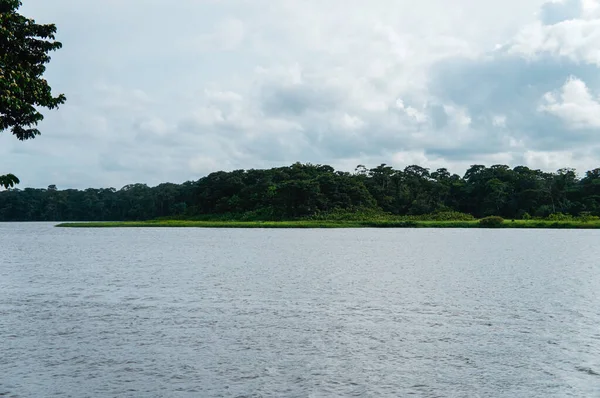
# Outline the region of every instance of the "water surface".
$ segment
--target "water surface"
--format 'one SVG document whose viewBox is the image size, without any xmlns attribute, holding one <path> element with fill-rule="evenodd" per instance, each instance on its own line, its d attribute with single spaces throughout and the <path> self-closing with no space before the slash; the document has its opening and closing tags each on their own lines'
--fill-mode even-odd
<svg viewBox="0 0 600 398">
<path fill-rule="evenodd" d="M 587 230 L 371 229 L 326 230 L 158 229 L 62 229 L 47 223 L 0 224 L 0 240 L 5 251 L 0 260 L 0 395 L 20 397 L 64 396 L 69 397 L 334 397 L 338 396 L 381 397 L 600 397 L 600 231 Z"/>
</svg>

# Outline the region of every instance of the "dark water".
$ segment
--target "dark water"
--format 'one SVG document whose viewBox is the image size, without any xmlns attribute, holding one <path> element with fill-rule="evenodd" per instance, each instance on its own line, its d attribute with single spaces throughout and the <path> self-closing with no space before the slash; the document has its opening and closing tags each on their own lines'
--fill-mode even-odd
<svg viewBox="0 0 600 398">
<path fill-rule="evenodd" d="M 68 396 L 73 397 L 347 397 L 600 397 L 600 231 L 484 230 L 263 230 L 159 229 L 58 229 L 49 224 L 0 224 L 3 253 L 0 262 L 0 395 L 20 397 Z"/>
</svg>

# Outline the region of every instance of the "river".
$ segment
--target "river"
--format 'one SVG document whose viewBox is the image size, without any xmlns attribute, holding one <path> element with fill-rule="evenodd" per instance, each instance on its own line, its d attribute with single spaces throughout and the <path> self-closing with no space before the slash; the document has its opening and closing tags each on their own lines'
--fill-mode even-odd
<svg viewBox="0 0 600 398">
<path fill-rule="evenodd" d="M 0 396 L 19 397 L 393 397 L 600 397 L 600 230 L 375 229 L 298 230 L 288 229 L 56 229 L 52 223 L 1 223 L 0 231 L 3 253 L 0 259 Z"/>
</svg>

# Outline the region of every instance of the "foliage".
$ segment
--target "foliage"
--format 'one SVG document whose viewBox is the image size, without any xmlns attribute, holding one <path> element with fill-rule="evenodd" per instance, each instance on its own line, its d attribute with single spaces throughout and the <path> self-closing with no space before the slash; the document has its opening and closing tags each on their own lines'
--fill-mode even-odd
<svg viewBox="0 0 600 398">
<path fill-rule="evenodd" d="M 600 221 L 600 217 L 598 216 L 593 215 L 589 212 L 581 212 L 577 218 L 578 221 L 587 222 L 589 222 Z"/>
<path fill-rule="evenodd" d="M 53 109 L 64 103 L 66 99 L 63 94 L 54 97 L 51 92 L 51 88 L 46 80 L 42 77 L 46 69 L 45 65 L 50 61 L 49 52 L 62 48 L 61 42 L 55 41 L 56 28 L 54 24 L 36 24 L 34 20 L 20 15 L 17 11 L 21 4 L 20 0 L 0 0 L 0 131 L 9 130 L 21 141 L 34 138 L 41 133 L 35 126 L 43 119 L 43 115 L 38 111 L 39 107 Z M 6 188 L 14 186 L 20 181 L 12 174 L 0 176 L 0 185 Z"/>
<path fill-rule="evenodd" d="M 455 211 L 442 211 L 437 213 L 421 215 L 422 216 L 410 216 L 410 218 L 414 220 L 425 221 L 474 221 L 475 217 L 471 214 L 467 214 Z"/>
<path fill-rule="evenodd" d="M 493 227 L 497 227 L 501 226 L 504 222 L 504 218 L 497 216 L 489 216 L 479 220 L 478 224 L 482 227 L 490 228 Z"/>
<path fill-rule="evenodd" d="M 383 164 L 371 169 L 360 165 L 354 173 L 333 170 L 332 166 L 296 163 L 289 166 L 262 170 L 255 169 L 214 172 L 198 180 L 177 184 L 166 183 L 153 187 L 138 183 L 127 185 L 120 189 L 109 188 L 77 190 L 72 189 L 62 190 L 51 184 L 47 189 L 10 189 L 0 193 L 0 221 L 128 221 L 162 219 L 209 221 L 276 221 L 295 220 L 318 221 L 354 221 L 396 223 L 412 221 L 423 222 L 469 221 L 492 215 L 525 222 L 532 214 L 542 225 L 571 219 L 575 223 L 600 217 L 600 169 L 588 171 L 581 179 L 569 168 L 550 173 L 519 166 L 512 169 L 503 165 L 483 166 L 474 164 L 462 177 L 442 169 L 431 172 L 427 169 L 414 165 L 399 170 Z M 530 225 L 517 222 L 515 226 Z"/>
<path fill-rule="evenodd" d="M 372 220 L 389 220 L 395 217 L 391 214 L 376 208 L 361 208 L 351 209 L 336 208 L 326 212 L 318 212 L 305 219 L 310 220 L 317 220 L 340 221 L 349 221 Z"/>
<path fill-rule="evenodd" d="M 0 176 L 0 187 L 8 188 L 12 187 L 20 182 L 19 180 L 15 175 L 11 174 L 6 174 L 8 175 L 4 175 Z"/>
<path fill-rule="evenodd" d="M 568 214 L 564 214 L 560 212 L 556 213 L 553 213 L 548 216 L 547 219 L 553 221 L 563 221 L 572 220 L 573 218 L 573 216 Z"/>
</svg>

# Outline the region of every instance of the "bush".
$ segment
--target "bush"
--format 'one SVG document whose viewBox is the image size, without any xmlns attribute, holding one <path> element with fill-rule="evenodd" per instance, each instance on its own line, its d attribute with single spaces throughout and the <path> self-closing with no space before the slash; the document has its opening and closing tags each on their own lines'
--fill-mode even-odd
<svg viewBox="0 0 600 398">
<path fill-rule="evenodd" d="M 553 221 L 568 221 L 572 220 L 572 216 L 568 214 L 564 214 L 560 212 L 556 213 L 553 213 L 548 216 L 547 219 Z"/>
<path fill-rule="evenodd" d="M 530 220 L 532 218 L 530 214 L 527 212 L 526 212 L 520 217 L 524 220 Z"/>
<path fill-rule="evenodd" d="M 472 221 L 476 219 L 470 214 L 463 213 L 455 211 L 441 211 L 443 212 L 438 212 L 415 217 L 419 220 L 426 221 Z"/>
<path fill-rule="evenodd" d="M 375 221 L 366 221 L 362 224 L 369 227 L 386 228 L 413 228 L 418 227 L 418 223 L 414 221 L 379 221 L 381 222 Z"/>
<path fill-rule="evenodd" d="M 583 212 L 581 212 L 577 218 L 577 220 L 584 222 L 596 221 L 600 220 L 600 217 L 596 216 L 591 214 L 591 212 L 585 211 Z"/>
<path fill-rule="evenodd" d="M 351 208 L 345 209 L 339 208 L 335 208 L 328 211 L 318 211 L 314 214 L 306 217 L 303 219 L 314 221 L 352 221 L 375 220 L 386 220 L 394 218 L 393 214 L 387 213 L 380 209 L 366 208 Z"/>
<path fill-rule="evenodd" d="M 503 224 L 504 220 L 502 217 L 496 216 L 491 216 L 480 219 L 478 223 L 482 227 L 490 228 L 497 227 L 498 227 Z"/>
</svg>

